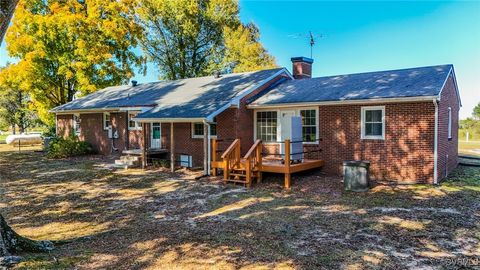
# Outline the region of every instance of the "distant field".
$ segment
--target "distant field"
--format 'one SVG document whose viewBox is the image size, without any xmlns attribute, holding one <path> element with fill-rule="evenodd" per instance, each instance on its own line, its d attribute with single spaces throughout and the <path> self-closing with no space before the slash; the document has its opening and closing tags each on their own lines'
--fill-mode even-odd
<svg viewBox="0 0 480 270">
<path fill-rule="evenodd" d="M 479 156 L 480 158 L 480 141 L 472 141 L 468 142 L 464 141 L 459 141 L 459 154 L 461 154 L 473 156 Z M 479 151 L 474 151 L 474 150 L 478 150 Z"/>
</svg>

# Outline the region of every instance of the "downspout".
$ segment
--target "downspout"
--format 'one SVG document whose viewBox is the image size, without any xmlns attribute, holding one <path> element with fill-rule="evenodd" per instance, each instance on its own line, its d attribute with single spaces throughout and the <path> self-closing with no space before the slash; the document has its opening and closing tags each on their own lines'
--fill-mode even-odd
<svg viewBox="0 0 480 270">
<path fill-rule="evenodd" d="M 207 163 L 207 171 L 206 175 L 210 175 L 211 167 L 211 137 L 210 124 L 205 120 L 204 119 L 204 123 L 207 127 Z"/>
<path fill-rule="evenodd" d="M 438 183 L 438 137 L 438 102 L 435 98 L 433 101 L 435 108 L 435 117 L 434 136 L 434 173 L 433 182 L 436 186 Z"/>
</svg>

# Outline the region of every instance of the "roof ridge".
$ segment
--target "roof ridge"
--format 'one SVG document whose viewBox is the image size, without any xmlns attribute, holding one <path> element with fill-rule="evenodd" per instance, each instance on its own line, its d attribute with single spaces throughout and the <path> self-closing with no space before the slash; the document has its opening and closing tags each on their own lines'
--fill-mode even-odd
<svg viewBox="0 0 480 270">
<path fill-rule="evenodd" d="M 139 82 L 137 86 L 148 84 L 167 83 L 185 80 L 197 79 L 201 79 L 211 77 L 215 75 L 204 75 L 206 76 L 194 77 L 184 78 L 180 79 L 170 80 L 162 80 L 149 82 L 141 83 Z M 275 70 L 279 70 L 283 68 L 284 67 L 279 67 L 275 68 L 271 68 L 258 70 L 254 71 L 238 72 L 229 73 L 221 74 L 221 76 L 231 76 L 245 74 L 250 74 L 258 72 Z M 131 86 L 130 84 L 122 84 L 124 85 L 109 86 L 112 87 Z"/>
<path fill-rule="evenodd" d="M 371 71 L 365 72 L 359 72 L 343 74 L 332 75 L 316 77 L 310 79 L 328 78 L 341 76 L 354 75 L 367 74 L 376 73 L 380 73 L 398 71 L 403 71 L 416 69 L 431 68 L 438 67 L 449 66 L 453 67 L 453 64 L 443 64 L 441 65 L 421 66 L 417 67 L 405 68 L 394 69 L 384 70 Z M 301 80 L 303 81 L 307 81 L 308 79 L 307 80 L 303 79 Z M 296 81 L 300 81 L 298 80 L 293 80 Z"/>
</svg>

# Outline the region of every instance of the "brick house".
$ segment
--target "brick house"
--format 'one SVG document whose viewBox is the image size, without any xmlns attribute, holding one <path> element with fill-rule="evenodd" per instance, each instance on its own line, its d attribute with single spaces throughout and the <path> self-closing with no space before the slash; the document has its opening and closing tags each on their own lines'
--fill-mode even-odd
<svg viewBox="0 0 480 270">
<path fill-rule="evenodd" d="M 453 65 L 445 65 L 325 77 L 311 78 L 313 60 L 305 57 L 294 57 L 292 74 L 284 68 L 242 73 L 124 86 L 109 87 L 51 110 L 56 114 L 57 134 L 63 136 L 74 133 L 81 139 L 88 141 L 102 154 L 109 155 L 141 149 L 165 154 L 178 162 L 188 156 L 188 166 L 203 166 L 206 172 L 210 171 L 212 158 L 211 139 L 215 137 L 219 148 L 225 150 L 233 139 L 240 139 L 240 152 L 244 155 L 257 139 L 261 139 L 264 154 L 283 155 L 282 141 L 288 139 L 291 119 L 296 116 L 301 117 L 304 157 L 324 160 L 323 171 L 333 174 L 341 174 L 343 160 L 370 160 L 372 178 L 407 183 L 437 183 L 457 166 L 458 138 L 458 113 L 461 105 Z"/>
</svg>

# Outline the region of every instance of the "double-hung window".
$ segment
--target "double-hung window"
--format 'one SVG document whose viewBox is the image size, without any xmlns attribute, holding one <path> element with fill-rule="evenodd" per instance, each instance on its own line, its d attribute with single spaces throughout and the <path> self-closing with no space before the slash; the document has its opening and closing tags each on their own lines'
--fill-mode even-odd
<svg viewBox="0 0 480 270">
<path fill-rule="evenodd" d="M 192 138 L 203 138 L 204 136 L 204 124 L 200 122 L 196 123 L 192 123 Z M 216 137 L 217 135 L 217 129 L 216 119 L 214 119 L 214 123 L 211 123 L 209 124 L 210 128 L 210 136 L 212 137 Z"/>
<path fill-rule="evenodd" d="M 105 112 L 103 115 L 103 124 L 104 130 L 106 130 L 111 129 L 112 125 L 111 124 L 110 114 L 109 112 Z"/>
<path fill-rule="evenodd" d="M 314 109 L 310 109 L 306 110 L 300 110 L 300 115 L 302 118 L 302 128 L 303 142 L 316 142 L 317 140 L 317 111 Z"/>
<path fill-rule="evenodd" d="M 277 142 L 277 111 L 261 111 L 256 113 L 256 134 L 257 139 L 261 139 L 264 142 Z"/>
<path fill-rule="evenodd" d="M 362 107 L 361 112 L 361 139 L 385 139 L 385 106 L 372 106 L 370 107 Z"/>
<path fill-rule="evenodd" d="M 141 123 L 134 120 L 132 119 L 136 117 L 138 113 L 133 112 L 129 112 L 128 115 L 128 129 L 131 130 L 141 130 Z"/>
</svg>

